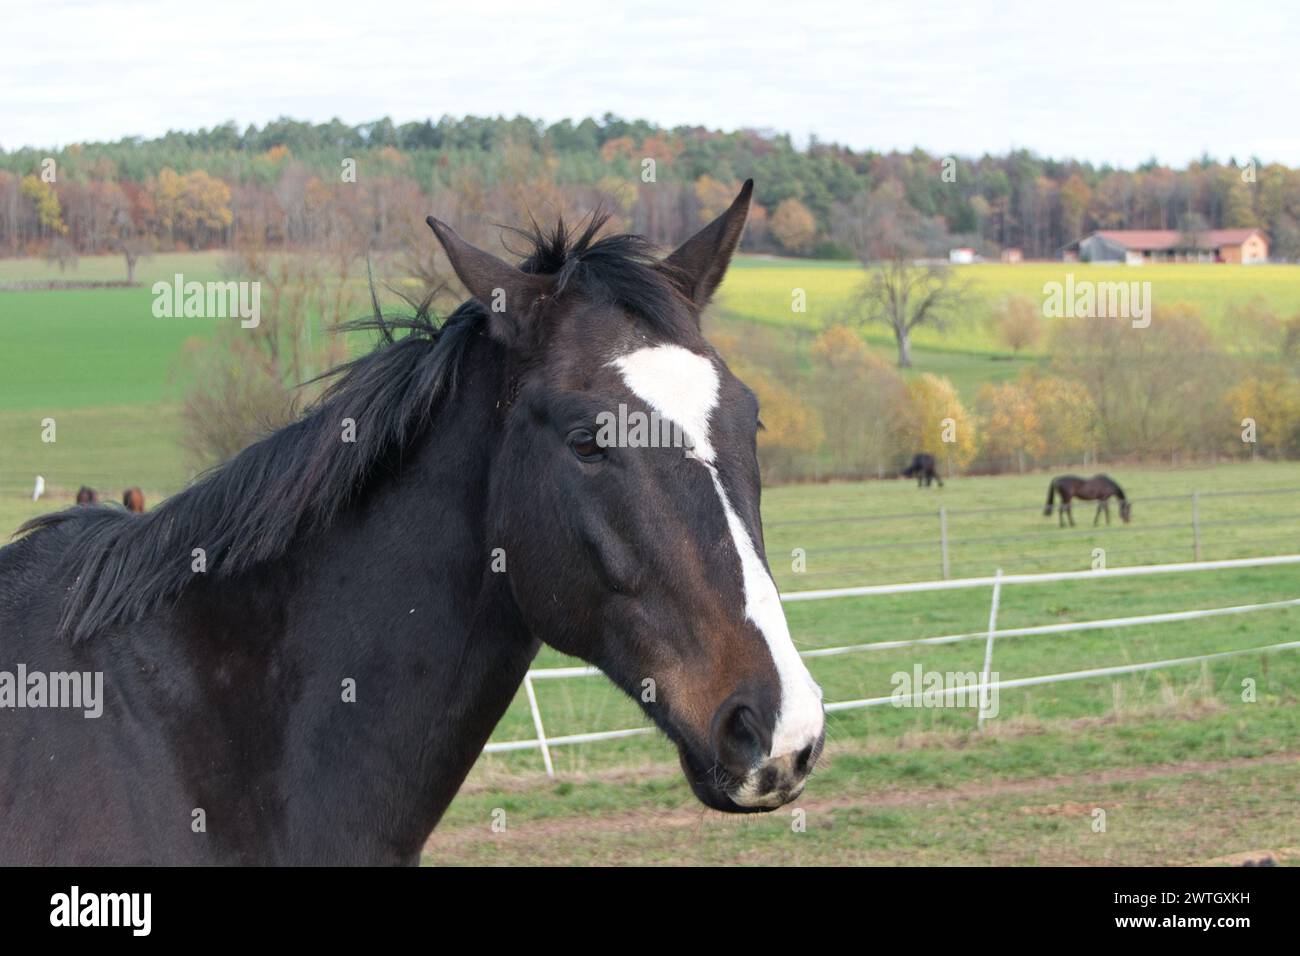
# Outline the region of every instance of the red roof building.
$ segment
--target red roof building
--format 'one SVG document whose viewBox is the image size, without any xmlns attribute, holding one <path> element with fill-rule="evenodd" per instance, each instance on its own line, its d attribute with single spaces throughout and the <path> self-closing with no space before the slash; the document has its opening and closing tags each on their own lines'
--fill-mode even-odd
<svg viewBox="0 0 1300 956">
<path fill-rule="evenodd" d="M 1253 263 L 1266 262 L 1268 258 L 1268 238 L 1259 228 L 1205 229 L 1194 233 L 1177 230 L 1099 230 L 1065 247 L 1065 257 L 1091 262 L 1124 262 L 1128 263 L 1189 261 L 1196 262 Z"/>
</svg>

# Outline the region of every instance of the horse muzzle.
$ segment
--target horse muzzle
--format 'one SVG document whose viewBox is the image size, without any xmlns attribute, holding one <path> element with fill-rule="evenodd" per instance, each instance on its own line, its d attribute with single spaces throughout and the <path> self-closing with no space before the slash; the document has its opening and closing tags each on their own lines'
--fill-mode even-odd
<svg viewBox="0 0 1300 956">
<path fill-rule="evenodd" d="M 705 805 L 724 812 L 739 813 L 771 811 L 787 804 L 799 797 L 824 747 L 825 735 L 824 715 L 819 713 L 814 727 L 777 753 L 771 753 L 773 743 L 770 730 L 766 730 L 755 709 L 734 698 L 720 709 L 714 720 L 710 741 L 712 753 L 706 758 L 689 746 L 679 747 L 683 770 L 695 794 Z"/>
</svg>

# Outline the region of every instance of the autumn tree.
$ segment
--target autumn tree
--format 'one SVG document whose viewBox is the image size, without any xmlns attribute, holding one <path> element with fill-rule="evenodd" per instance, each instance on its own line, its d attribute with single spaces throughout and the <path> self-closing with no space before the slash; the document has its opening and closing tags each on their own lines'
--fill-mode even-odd
<svg viewBox="0 0 1300 956">
<path fill-rule="evenodd" d="M 1024 473 L 1027 457 L 1035 458 L 1042 455 L 1046 448 L 1039 413 L 1030 390 L 1016 381 L 984 384 L 977 394 L 976 401 L 984 460 L 994 464 L 1000 468 L 1013 461 L 1018 471 Z"/>
<path fill-rule="evenodd" d="M 859 335 L 850 328 L 838 324 L 825 330 L 814 341 L 810 351 L 814 366 L 814 391 L 824 424 L 825 444 L 837 474 L 844 477 L 883 476 L 897 458 L 907 450 L 901 444 L 900 423 L 907 394 L 902 379 L 887 363 L 871 353 Z"/>
<path fill-rule="evenodd" d="M 228 184 L 199 169 L 182 175 L 169 168 L 163 168 L 152 185 L 151 197 L 158 228 L 173 240 L 182 239 L 193 247 L 202 246 L 223 233 L 232 223 L 233 217 L 230 207 L 231 193 Z"/>
<path fill-rule="evenodd" d="M 1225 357 L 1193 307 L 1182 302 L 1155 308 L 1149 327 L 1135 327 L 1130 319 L 1115 317 L 1065 318 L 1053 322 L 1049 349 L 1055 370 L 1085 386 L 1096 409 L 1100 440 L 1109 452 L 1124 454 L 1208 450 L 1220 447 L 1224 437 L 1222 393 L 1227 374 Z"/>
<path fill-rule="evenodd" d="M 1045 325 L 1040 306 L 1027 296 L 1011 296 L 996 307 L 992 315 L 992 324 L 999 340 L 1017 355 L 1024 349 L 1031 349 L 1041 342 L 1045 333 Z"/>
<path fill-rule="evenodd" d="M 771 218 L 768 228 L 771 234 L 782 247 L 790 252 L 801 255 L 809 253 L 812 249 L 816 237 L 817 225 L 814 215 L 798 199 L 791 197 L 778 204 Z"/>
<path fill-rule="evenodd" d="M 979 446 L 975 418 L 962 403 L 951 380 L 925 372 L 912 378 L 906 384 L 905 399 L 900 415 L 900 432 L 910 453 L 924 452 L 934 455 L 937 461 L 953 468 L 964 468 L 974 457 Z"/>
<path fill-rule="evenodd" d="M 1256 295 L 1244 302 L 1234 302 L 1227 307 L 1225 329 L 1241 352 L 1271 352 L 1282 349 L 1285 343 L 1286 325 L 1264 296 Z"/>
<path fill-rule="evenodd" d="M 734 181 L 721 181 L 708 174 L 704 174 L 697 179 L 694 186 L 694 194 L 699 206 L 699 222 L 704 223 L 711 222 L 729 207 L 734 200 L 741 184 Z"/>
<path fill-rule="evenodd" d="M 1253 430 L 1254 443 L 1250 445 L 1252 458 L 1256 447 L 1277 457 L 1300 452 L 1300 380 L 1283 367 L 1268 364 L 1252 372 L 1228 389 L 1224 397 L 1234 429 L 1239 427 L 1244 435 Z"/>
<path fill-rule="evenodd" d="M 34 204 L 37 222 L 43 235 L 63 236 L 69 231 L 63 220 L 61 204 L 53 185 L 33 174 L 29 174 L 20 181 L 20 193 Z"/>
<path fill-rule="evenodd" d="M 744 381 L 758 399 L 763 426 L 758 435 L 758 457 L 764 480 L 787 480 L 800 474 L 796 464 L 800 457 L 816 451 L 822 443 L 824 436 L 823 424 L 816 410 L 801 399 L 796 392 L 768 371 L 742 362 L 732 369 Z"/>
<path fill-rule="evenodd" d="M 1098 421 L 1096 408 L 1086 388 L 1080 382 L 1045 374 L 1034 368 L 1022 373 L 1020 385 L 1029 392 L 1039 425 L 1044 453 L 1050 461 L 1089 455 L 1096 445 Z"/>
<path fill-rule="evenodd" d="M 1062 234 L 1068 237 L 1072 240 L 1082 235 L 1087 212 L 1092 200 L 1092 190 L 1076 171 L 1060 186 L 1059 194 Z"/>
</svg>

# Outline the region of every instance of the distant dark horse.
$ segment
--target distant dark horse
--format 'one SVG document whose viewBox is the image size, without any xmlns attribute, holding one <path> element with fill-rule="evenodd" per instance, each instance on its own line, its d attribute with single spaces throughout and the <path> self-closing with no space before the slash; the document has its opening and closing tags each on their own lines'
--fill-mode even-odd
<svg viewBox="0 0 1300 956">
<path fill-rule="evenodd" d="M 770 810 L 797 798 L 824 743 L 822 696 L 795 650 L 764 555 L 756 455 L 757 401 L 700 334 L 700 314 L 721 281 L 744 224 L 753 184 L 748 183 L 729 210 L 661 262 L 639 236 L 596 237 L 600 218 L 579 233 L 535 234 L 530 255 L 518 268 L 471 246 L 440 221 L 430 223 L 471 299 L 437 328 L 425 317 L 370 320 L 383 339 L 376 350 L 349 363 L 314 409 L 142 516 L 111 509 L 72 509 L 29 521 L 26 536 L 0 551 L 0 671 L 82 675 L 82 699 L 102 673 L 101 717 L 72 706 L 0 709 L 0 864 L 412 863 L 515 694 L 541 642 L 601 667 L 677 745 L 686 779 L 705 805 L 732 812 Z M 596 440 L 620 406 L 677 423 L 687 445 Z M 78 702 L 69 678 L 62 696 Z"/>
<path fill-rule="evenodd" d="M 80 506 L 83 505 L 94 505 L 98 503 L 98 494 L 94 489 L 84 485 L 79 488 L 76 497 L 76 504 Z"/>
<path fill-rule="evenodd" d="M 128 511 L 136 513 L 143 513 L 145 509 L 143 493 L 139 487 L 132 487 L 125 490 L 123 496 L 123 504 Z"/>
<path fill-rule="evenodd" d="M 943 483 L 937 472 L 934 455 L 926 453 L 917 453 L 913 458 L 909 466 L 901 472 L 903 477 L 917 477 L 918 487 L 922 487 L 922 479 L 926 487 L 930 486 L 932 480 L 938 482 L 939 487 L 943 487 Z"/>
<path fill-rule="evenodd" d="M 1075 525 L 1072 513 L 1071 500 L 1075 498 L 1100 501 L 1094 521 L 1095 527 L 1104 511 L 1106 518 L 1106 524 L 1110 524 L 1109 498 L 1116 495 L 1120 502 L 1120 516 L 1126 524 L 1131 519 L 1131 504 L 1118 484 L 1106 475 L 1098 474 L 1086 480 L 1074 475 L 1067 475 L 1054 478 L 1050 484 L 1044 516 L 1052 515 L 1054 497 L 1060 495 L 1060 504 L 1058 512 L 1060 525 L 1064 526 L 1067 515 L 1071 526 Z"/>
</svg>

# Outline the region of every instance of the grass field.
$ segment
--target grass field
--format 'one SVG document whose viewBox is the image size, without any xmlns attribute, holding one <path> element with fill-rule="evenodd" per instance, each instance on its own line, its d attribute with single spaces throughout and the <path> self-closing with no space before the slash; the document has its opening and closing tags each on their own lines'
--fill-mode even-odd
<svg viewBox="0 0 1300 956">
<path fill-rule="evenodd" d="M 792 832 L 790 812 L 734 820 L 697 808 L 666 741 L 653 735 L 556 749 L 557 780 L 546 778 L 536 751 L 484 756 L 430 844 L 428 860 L 443 863 L 792 863 L 1085 863 L 1234 862 L 1239 854 L 1270 850 L 1280 862 L 1294 861 L 1300 842 L 1300 654 L 1286 650 L 1132 675 L 1008 690 L 983 734 L 969 709 L 869 709 L 834 715 L 825 762 L 799 805 L 807 811 L 807 832 Z M 1201 552 L 1204 559 L 1293 552 L 1300 548 L 1300 464 L 1235 464 L 1189 469 L 1113 468 L 1135 505 L 1133 524 L 1094 528 L 1088 506 L 1075 509 L 1079 528 L 1062 529 L 1041 514 L 1048 475 L 960 478 L 927 492 L 901 481 L 774 487 L 764 493 L 769 560 L 782 591 L 936 578 L 941 574 L 938 509 L 947 511 L 952 576 L 1090 567 L 1100 548 L 1108 565 L 1190 560 L 1194 554 L 1190 494 L 1199 492 Z M 0 530 L 7 534 L 29 516 L 67 504 L 83 482 L 115 498 L 126 485 L 141 485 L 152 505 L 191 479 L 175 444 L 179 431 L 174 365 L 183 340 L 212 332 L 203 320 L 159 320 L 150 315 L 148 283 L 177 271 L 202 279 L 219 274 L 219 255 L 159 256 L 141 265 L 142 289 L 0 293 Z M 1230 617 L 998 641 L 993 668 L 1003 679 L 1265 646 L 1300 634 L 1300 607 Z M 1000 626 L 1011 627 L 1300 598 L 1300 570 L 1284 567 L 1017 587 L 1004 593 Z M 814 326 L 840 308 L 862 275 L 851 265 L 741 259 L 723 290 L 717 322 L 770 338 L 781 348 L 804 348 Z M 790 626 L 801 649 L 979 631 L 987 624 L 989 591 L 977 590 L 790 604 Z M 1263 294 L 1284 316 L 1300 310 L 1300 269 L 1163 266 L 1124 271 L 1121 278 L 1151 279 L 1156 296 L 1196 302 L 1220 332 L 1228 304 Z M 895 671 L 978 671 L 984 644 L 969 642 L 822 657 L 809 664 L 831 701 L 889 694 Z M 640 712 L 599 677 L 538 683 L 548 735 L 644 725 Z M 951 339 L 920 339 L 918 370 L 948 373 L 966 393 L 1037 358 L 1009 362 L 987 343 L 978 311 Z M 970 267 L 985 306 L 1011 291 L 1035 296 L 1064 266 Z M 531 739 L 532 718 L 521 695 L 510 708 L 493 739 Z M 0 281 L 59 276 L 45 263 L 0 261 Z M 119 278 L 119 260 L 82 258 L 76 278 Z M 809 290 L 809 314 L 788 313 L 793 287 Z M 41 442 L 42 419 L 57 420 L 58 442 Z M 47 479 L 46 499 L 29 501 L 35 474 Z M 573 663 L 546 649 L 537 667 Z M 1091 829 L 1096 808 L 1107 810 L 1106 833 Z M 495 809 L 507 811 L 506 832 L 490 827 Z M 1254 703 L 1241 699 L 1247 678 L 1256 684 Z M 795 548 L 807 555 L 804 571 L 791 566 Z"/>
<path fill-rule="evenodd" d="M 969 312 L 946 334 L 923 328 L 916 333 L 916 344 L 981 353 L 996 352 L 1000 347 L 990 342 L 985 323 L 993 307 L 1010 295 L 1022 295 L 1041 303 L 1045 282 L 1064 282 L 1067 275 L 1098 282 L 1151 282 L 1151 301 L 1156 308 L 1181 302 L 1198 307 L 1208 325 L 1228 337 L 1232 331 L 1227 325 L 1230 308 L 1259 297 L 1285 318 L 1300 312 L 1300 265 L 1274 265 L 1243 267 L 1208 264 L 1153 264 L 1137 267 L 1119 265 L 1035 262 L 1018 265 L 982 264 L 959 267 L 954 273 L 972 285 Z M 722 313 L 772 324 L 820 328 L 826 319 L 844 314 L 865 276 L 857 262 L 806 262 L 802 260 L 740 257 L 731 269 L 718 297 Z M 807 311 L 792 311 L 792 290 L 803 289 L 807 296 Z M 882 342 L 893 342 L 883 330 L 875 337 Z"/>
<path fill-rule="evenodd" d="M 1204 321 L 1230 353 L 1248 344 L 1231 326 L 1231 309 L 1259 297 L 1283 318 L 1300 314 L 1300 265 L 1245 267 L 1204 264 L 1158 264 L 1140 267 L 1055 263 L 1029 263 L 1021 265 L 981 264 L 957 268 L 957 275 L 971 284 L 968 308 L 944 332 L 923 326 L 913 333 L 913 375 L 928 372 L 950 378 L 964 399 L 970 401 L 983 383 L 1015 379 L 1025 365 L 1043 361 L 1040 354 L 1013 355 L 990 334 L 988 320 L 996 305 L 1014 294 L 1041 304 L 1045 282 L 1065 282 L 1067 274 L 1097 282 L 1151 282 L 1151 301 L 1156 308 L 1185 302 L 1198 308 Z M 751 257 L 738 258 L 718 294 L 713 327 L 741 333 L 748 342 L 763 334 L 762 327 L 779 330 L 783 352 L 806 361 L 806 346 L 825 325 L 851 313 L 855 295 L 866 277 L 857 262 L 821 262 Z M 896 359 L 895 340 L 883 326 L 866 326 L 863 336 L 887 361 Z M 792 311 L 793 293 L 798 288 L 806 294 L 806 312 Z"/>
<path fill-rule="evenodd" d="M 118 396 L 114 403 L 159 402 L 175 394 L 170 385 L 174 356 L 184 338 L 211 335 L 213 320 L 155 319 L 150 312 L 152 282 L 180 273 L 200 281 L 220 277 L 227 256 L 222 252 L 162 254 L 142 262 L 137 270 L 141 288 L 87 291 L 0 293 L 0 354 L 22 354 L 28 359 L 0 379 L 0 410 L 73 405 L 105 394 Z M 1042 301 L 1044 282 L 1063 282 L 1067 274 L 1098 281 L 1150 281 L 1154 305 L 1184 302 L 1195 305 L 1229 351 L 1241 345 L 1230 325 L 1230 309 L 1260 297 L 1282 318 L 1300 314 L 1300 265 L 1242 267 L 1207 264 L 1160 264 L 1138 267 L 1053 263 L 1030 263 L 1016 266 L 989 264 L 962 267 L 958 273 L 972 284 L 969 308 L 945 333 L 923 327 L 914 334 L 914 374 L 929 372 L 950 377 L 964 396 L 971 397 L 982 383 L 1014 378 L 1025 365 L 1042 360 L 1037 354 L 1012 356 L 991 338 L 986 321 L 998 303 L 1012 294 Z M 824 325 L 845 315 L 865 277 L 859 264 L 742 256 L 736 260 L 718 296 L 712 321 L 715 328 L 737 328 L 746 338 L 773 329 L 775 348 L 798 353 Z M 119 256 L 82 257 L 75 270 L 60 274 L 56 266 L 38 259 L 0 259 L 0 283 L 24 279 L 121 279 L 125 273 Z M 893 340 L 884 328 L 867 328 L 866 339 L 886 357 L 894 356 Z M 792 311 L 793 290 L 806 292 L 807 312 Z"/>
</svg>

